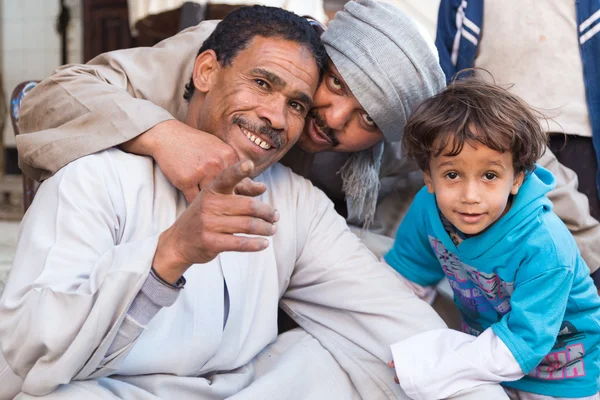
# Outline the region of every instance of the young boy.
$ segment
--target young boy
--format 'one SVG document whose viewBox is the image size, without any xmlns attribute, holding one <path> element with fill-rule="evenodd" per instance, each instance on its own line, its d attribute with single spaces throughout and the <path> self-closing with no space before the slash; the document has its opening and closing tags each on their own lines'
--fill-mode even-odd
<svg viewBox="0 0 600 400">
<path fill-rule="evenodd" d="M 405 392 L 413 399 L 436 399 L 445 398 L 467 387 L 500 382 L 511 399 L 537 399 L 560 398 L 599 399 L 600 343 L 600 300 L 586 266 L 569 231 L 555 214 L 545 194 L 554 187 L 554 178 L 548 171 L 534 165 L 545 149 L 547 137 L 540 128 L 539 120 L 524 102 L 504 89 L 472 78 L 456 82 L 420 106 L 410 119 L 404 131 L 403 147 L 424 172 L 426 186 L 417 195 L 398 231 L 394 246 L 384 259 L 413 286 L 432 286 L 447 275 L 462 317 L 462 332 L 443 330 L 425 332 L 393 345 L 392 350 L 397 377 Z"/>
</svg>

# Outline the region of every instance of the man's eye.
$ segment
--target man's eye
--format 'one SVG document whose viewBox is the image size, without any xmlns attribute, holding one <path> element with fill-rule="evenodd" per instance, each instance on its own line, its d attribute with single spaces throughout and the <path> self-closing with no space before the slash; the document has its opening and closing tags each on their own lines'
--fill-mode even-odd
<svg viewBox="0 0 600 400">
<path fill-rule="evenodd" d="M 491 180 L 489 181 L 496 179 L 497 177 L 498 176 L 494 173 L 489 172 L 484 175 L 484 176 L 486 180 Z"/>
<path fill-rule="evenodd" d="M 361 116 L 364 121 L 370 126 L 376 126 L 376 124 L 372 118 L 366 113 L 362 113 Z"/>
<path fill-rule="evenodd" d="M 343 86 L 341 82 L 336 76 L 332 75 L 329 79 L 330 84 L 334 90 L 342 90 Z"/>
<path fill-rule="evenodd" d="M 299 112 L 303 112 L 305 109 L 304 105 L 303 105 L 300 103 L 293 101 L 291 103 L 290 101 L 290 106 L 295 109 L 295 110 Z"/>
<path fill-rule="evenodd" d="M 446 175 L 447 178 L 453 180 L 457 179 L 458 178 L 458 174 L 455 172 L 448 172 Z"/>
<path fill-rule="evenodd" d="M 265 81 L 261 79 L 255 79 L 255 83 L 256 82 L 258 86 L 265 88 L 269 87 L 268 86 L 268 83 Z"/>
</svg>

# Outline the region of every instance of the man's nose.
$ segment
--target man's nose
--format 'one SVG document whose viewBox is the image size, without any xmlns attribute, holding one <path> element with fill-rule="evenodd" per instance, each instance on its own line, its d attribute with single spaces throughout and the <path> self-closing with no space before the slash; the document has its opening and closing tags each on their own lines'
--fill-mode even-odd
<svg viewBox="0 0 600 400">
<path fill-rule="evenodd" d="M 337 131 L 343 131 L 350 119 L 352 115 L 352 107 L 345 103 L 341 103 L 339 104 L 332 104 L 324 114 L 326 124 L 330 128 Z"/>
<path fill-rule="evenodd" d="M 273 99 L 270 101 L 265 101 L 262 105 L 259 112 L 259 117 L 269 125 L 273 129 L 279 131 L 287 129 L 288 118 L 287 107 L 287 102 L 283 100 L 279 99 Z"/>
<path fill-rule="evenodd" d="M 462 202 L 469 204 L 476 204 L 481 201 L 480 194 L 480 190 L 478 183 L 473 180 L 468 180 L 463 184 L 462 197 Z"/>
</svg>

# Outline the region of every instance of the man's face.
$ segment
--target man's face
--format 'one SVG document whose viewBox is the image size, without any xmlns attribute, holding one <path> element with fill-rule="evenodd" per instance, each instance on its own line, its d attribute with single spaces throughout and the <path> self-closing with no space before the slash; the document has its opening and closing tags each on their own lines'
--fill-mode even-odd
<svg viewBox="0 0 600 400">
<path fill-rule="evenodd" d="M 195 94 L 191 99 L 186 122 L 193 127 L 215 134 L 235 150 L 240 160 L 249 159 L 254 162 L 256 175 L 279 160 L 297 141 L 302 131 L 307 113 L 311 106 L 318 83 L 319 73 L 312 53 L 305 47 L 287 40 L 256 36 L 247 48 L 238 53 L 230 66 L 219 65 L 213 51 L 205 52 L 198 56 L 194 69 Z"/>
<path fill-rule="evenodd" d="M 354 152 L 366 149 L 383 140 L 383 134 L 352 93 L 334 65 L 330 63 L 328 69 L 324 74 L 323 79 L 316 92 L 313 107 L 309 113 L 303 133 L 298 142 L 298 146 L 303 150 L 310 153 L 315 153 L 325 151 L 348 152 Z"/>
</svg>

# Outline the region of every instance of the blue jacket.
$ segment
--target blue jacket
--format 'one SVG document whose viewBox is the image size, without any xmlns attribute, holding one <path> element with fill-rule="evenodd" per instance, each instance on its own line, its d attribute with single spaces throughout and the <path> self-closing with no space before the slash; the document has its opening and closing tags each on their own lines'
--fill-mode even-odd
<svg viewBox="0 0 600 400">
<path fill-rule="evenodd" d="M 507 213 L 482 233 L 468 238 L 456 246 L 443 226 L 435 198 L 425 188 L 418 193 L 399 229 L 393 247 L 385 256 L 386 262 L 407 279 L 423 286 L 434 285 L 446 275 L 454 292 L 454 300 L 461 314 L 463 332 L 477 336 L 489 327 L 506 344 L 526 375 L 518 381 L 502 383 L 507 387 L 554 397 L 584 397 L 598 393 L 600 372 L 600 299 L 589 275 L 589 271 L 568 229 L 552 211 L 552 204 L 545 194 L 555 186 L 554 176 L 539 166 L 524 182 Z"/>
<path fill-rule="evenodd" d="M 479 39 L 482 33 L 483 14 L 484 0 L 441 0 L 438 19 L 436 42 L 440 59 L 440 63 L 448 81 L 460 70 L 473 67 L 478 48 Z M 579 31 L 579 40 L 582 59 L 587 102 L 592 129 L 593 141 L 599 166 L 600 166 L 600 0 L 578 0 L 573 2 L 576 9 Z M 600 168 L 598 168 L 596 179 L 599 196 L 600 194 Z"/>
</svg>

